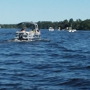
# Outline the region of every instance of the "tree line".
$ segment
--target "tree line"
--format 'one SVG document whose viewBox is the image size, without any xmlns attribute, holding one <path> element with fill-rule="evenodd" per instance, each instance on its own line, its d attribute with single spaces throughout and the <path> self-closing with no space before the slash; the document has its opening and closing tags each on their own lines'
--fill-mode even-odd
<svg viewBox="0 0 90 90">
<path fill-rule="evenodd" d="M 60 27 L 62 29 L 67 29 L 67 27 L 72 27 L 72 29 L 83 30 L 90 30 L 90 19 L 83 20 L 79 19 L 78 18 L 75 22 L 72 18 L 68 20 L 66 19 L 63 21 L 56 22 L 58 21 L 54 22 L 50 21 L 38 21 L 37 23 L 40 29 L 48 29 L 49 27 L 53 27 L 54 29 L 58 29 Z M 24 27 L 31 28 L 33 27 L 29 24 L 24 25 L 12 24 L 0 24 L 1 28 L 23 28 Z"/>
</svg>

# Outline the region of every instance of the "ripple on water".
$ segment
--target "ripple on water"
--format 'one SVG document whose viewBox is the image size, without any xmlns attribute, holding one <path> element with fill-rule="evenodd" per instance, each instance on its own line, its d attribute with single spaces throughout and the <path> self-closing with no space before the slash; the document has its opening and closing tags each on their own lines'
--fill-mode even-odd
<svg viewBox="0 0 90 90">
<path fill-rule="evenodd" d="M 43 37 L 50 39 L 50 42 L 36 41 L 38 42 L 1 42 L 4 40 L 11 38 L 13 38 L 16 31 L 17 30 L 4 30 L 0 29 L 1 34 L 0 43 L 0 86 L 0 90 L 90 90 L 90 59 L 90 47 L 89 49 L 90 44 L 89 39 L 90 37 L 90 33 L 88 32 L 81 32 L 79 31 L 75 33 L 70 33 L 66 31 L 60 31 L 50 32 L 47 30 L 42 30 L 43 34 Z M 87 37 L 88 39 L 88 40 L 86 39 Z M 3 38 L 2 36 L 3 34 Z"/>
</svg>

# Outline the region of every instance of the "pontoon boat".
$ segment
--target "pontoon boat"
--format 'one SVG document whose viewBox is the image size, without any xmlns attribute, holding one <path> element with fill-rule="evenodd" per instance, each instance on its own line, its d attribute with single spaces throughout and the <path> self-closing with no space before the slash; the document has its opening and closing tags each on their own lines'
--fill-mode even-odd
<svg viewBox="0 0 90 90">
<path fill-rule="evenodd" d="M 34 30 L 22 32 L 23 31 L 17 31 L 16 34 L 15 41 L 29 41 L 40 40 L 41 39 L 40 36 L 40 30 L 38 28 L 38 24 L 37 23 L 29 22 L 21 22 L 24 23 L 29 23 L 34 25 L 35 27 L 35 29 Z"/>
</svg>

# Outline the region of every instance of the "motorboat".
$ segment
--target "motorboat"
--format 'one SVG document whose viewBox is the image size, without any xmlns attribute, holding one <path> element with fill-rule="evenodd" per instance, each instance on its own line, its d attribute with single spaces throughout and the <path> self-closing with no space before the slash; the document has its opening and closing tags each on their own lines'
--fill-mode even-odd
<svg viewBox="0 0 90 90">
<path fill-rule="evenodd" d="M 71 32 L 75 32 L 76 30 L 77 29 L 74 29 L 70 30 L 67 31 Z"/>
<path fill-rule="evenodd" d="M 75 32 L 76 30 L 77 29 L 72 29 L 72 25 L 71 23 L 71 27 L 68 27 L 68 31 L 71 32 Z"/>
<path fill-rule="evenodd" d="M 21 23 L 18 24 L 18 25 L 23 23 L 23 25 L 25 23 L 26 25 L 26 23 L 30 24 L 34 26 L 34 29 L 29 29 L 31 30 L 27 31 L 23 29 L 20 31 L 16 31 L 16 34 L 14 38 L 6 41 L 11 42 L 21 42 L 25 41 L 23 42 L 36 41 L 43 41 L 47 42 L 51 40 L 47 39 L 43 39 L 41 38 L 41 34 L 39 28 L 38 29 L 38 24 L 34 22 L 23 22 Z M 22 25 L 21 24 L 21 26 L 22 26 Z"/>
<path fill-rule="evenodd" d="M 41 39 L 40 36 L 41 34 L 39 29 L 38 28 L 38 24 L 33 22 L 22 22 L 23 24 L 26 23 L 33 24 L 35 26 L 34 30 L 26 31 L 16 31 L 16 35 L 14 39 L 16 41 L 31 41 L 40 40 Z"/>
<path fill-rule="evenodd" d="M 53 27 L 49 27 L 49 31 L 54 31 L 54 28 Z"/>
</svg>

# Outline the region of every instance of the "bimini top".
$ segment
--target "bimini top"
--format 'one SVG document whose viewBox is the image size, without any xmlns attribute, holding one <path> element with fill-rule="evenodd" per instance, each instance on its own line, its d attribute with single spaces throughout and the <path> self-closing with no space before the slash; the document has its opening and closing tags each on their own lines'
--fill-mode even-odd
<svg viewBox="0 0 90 90">
<path fill-rule="evenodd" d="M 38 30 L 38 24 L 35 22 L 20 22 L 22 23 L 18 23 L 17 26 L 23 25 L 25 27 L 29 27 L 27 26 L 33 25 L 35 30 Z"/>
</svg>

